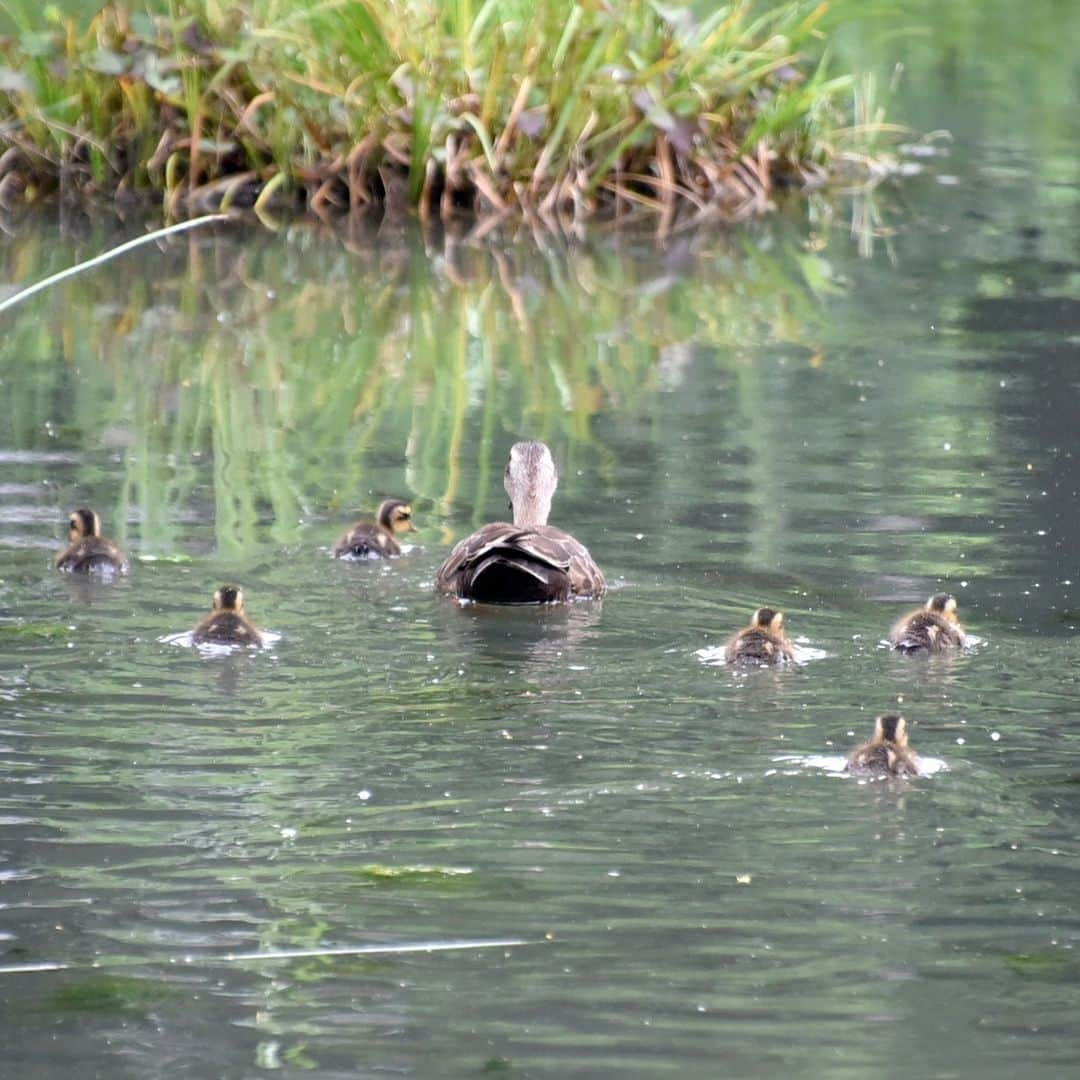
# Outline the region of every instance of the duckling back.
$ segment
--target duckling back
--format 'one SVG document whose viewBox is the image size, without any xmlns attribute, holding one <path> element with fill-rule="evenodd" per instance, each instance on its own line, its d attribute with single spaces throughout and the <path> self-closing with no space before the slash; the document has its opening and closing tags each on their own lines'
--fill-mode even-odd
<svg viewBox="0 0 1080 1080">
<path fill-rule="evenodd" d="M 925 605 L 899 620 L 890 631 L 890 642 L 895 650 L 908 654 L 941 652 L 953 648 L 963 648 L 966 643 L 966 638 L 957 617 L 957 603 L 955 597 L 947 593 L 939 593 L 930 597 Z"/>
<path fill-rule="evenodd" d="M 740 663 L 766 665 L 779 663 L 795 658 L 790 645 L 784 640 L 764 629 L 754 627 L 741 631 L 728 642 L 725 651 L 725 661 L 730 664 Z"/>
<path fill-rule="evenodd" d="M 57 555 L 55 562 L 57 568 L 66 572 L 109 575 L 126 572 L 127 564 L 122 552 L 112 541 L 98 537 L 87 537 L 72 544 Z"/>
<path fill-rule="evenodd" d="M 851 773 L 885 775 L 918 775 L 919 771 L 917 754 L 909 747 L 906 722 L 902 715 L 890 713 L 876 716 L 873 737 L 850 753 L 844 770 Z"/>
<path fill-rule="evenodd" d="M 334 558 L 349 559 L 375 559 L 398 555 L 402 552 L 400 545 L 390 533 L 375 524 L 367 523 L 358 523 L 345 534 L 334 548 Z"/>
<path fill-rule="evenodd" d="M 258 630 L 243 616 L 233 611 L 215 611 L 202 620 L 192 633 L 192 641 L 196 644 L 212 643 L 217 644 L 262 645 L 262 637 Z"/>
<path fill-rule="evenodd" d="M 358 522 L 343 536 L 334 549 L 334 557 L 353 560 L 362 559 L 374 559 L 401 555 L 402 549 L 396 534 L 418 531 L 413 522 L 412 507 L 406 499 L 390 498 L 382 501 L 378 508 L 375 522 Z"/>
<path fill-rule="evenodd" d="M 725 650 L 725 661 L 730 664 L 746 664 L 771 665 L 794 659 L 794 652 L 786 637 L 782 612 L 770 607 L 761 607 L 754 612 L 749 625 L 735 634 L 728 640 Z"/>
<path fill-rule="evenodd" d="M 862 775 L 918 775 L 919 771 L 916 756 L 907 749 L 883 743 L 876 743 L 858 749 L 852 753 L 845 767 L 846 772 Z"/>
<path fill-rule="evenodd" d="M 964 644 L 963 634 L 956 625 L 934 612 L 922 610 L 901 621 L 894 629 L 890 636 L 892 646 L 895 650 L 907 654 L 932 653 L 942 652 L 952 648 L 962 648 Z"/>
<path fill-rule="evenodd" d="M 845 767 L 845 771 L 867 773 L 888 771 L 889 759 L 889 751 L 883 743 L 878 743 L 859 748 L 851 753 Z"/>
<path fill-rule="evenodd" d="M 201 620 L 192 632 L 192 639 L 195 644 L 211 643 L 262 646 L 262 636 L 246 614 L 243 590 L 237 585 L 222 585 L 215 593 L 212 611 Z"/>
</svg>

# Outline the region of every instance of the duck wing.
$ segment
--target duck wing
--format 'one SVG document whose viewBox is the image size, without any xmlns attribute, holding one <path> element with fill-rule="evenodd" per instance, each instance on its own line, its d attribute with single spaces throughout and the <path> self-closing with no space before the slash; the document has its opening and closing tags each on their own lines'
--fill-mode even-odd
<svg viewBox="0 0 1080 1080">
<path fill-rule="evenodd" d="M 882 743 L 867 743 L 850 753 L 845 769 L 846 772 L 860 774 L 883 773 L 890 771 L 890 752 Z"/>
<path fill-rule="evenodd" d="M 501 522 L 487 525 L 458 543 L 437 575 L 436 584 L 441 591 L 461 598 L 490 603 L 537 603 L 567 601 L 579 597 L 599 597 L 606 587 L 602 573 L 585 547 L 567 533 L 552 526 L 521 527 Z"/>
<path fill-rule="evenodd" d="M 914 753 L 906 749 L 888 747 L 887 769 L 890 774 L 901 776 L 906 775 L 919 776 L 918 758 Z"/>
</svg>

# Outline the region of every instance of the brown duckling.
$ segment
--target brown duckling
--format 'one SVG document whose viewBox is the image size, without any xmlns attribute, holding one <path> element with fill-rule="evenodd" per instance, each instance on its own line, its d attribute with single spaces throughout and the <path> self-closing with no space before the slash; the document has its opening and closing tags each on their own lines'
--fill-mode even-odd
<svg viewBox="0 0 1080 1080">
<path fill-rule="evenodd" d="M 262 635 L 246 615 L 242 588 L 230 585 L 223 585 L 215 592 L 212 611 L 201 620 L 192 632 L 192 640 L 194 644 L 212 643 L 262 646 L 263 642 Z"/>
<path fill-rule="evenodd" d="M 549 449 L 542 441 L 517 442 L 511 450 L 503 482 L 511 501 L 514 523 L 496 522 L 484 526 L 458 543 L 436 575 L 436 586 L 442 593 L 479 602 L 505 604 L 562 602 L 602 596 L 606 588 L 604 576 L 585 546 L 568 533 L 546 523 L 559 477 Z"/>
<path fill-rule="evenodd" d="M 749 625 L 732 636 L 725 646 L 725 661 L 730 664 L 742 663 L 749 664 L 777 664 L 795 659 L 793 648 L 784 633 L 782 612 L 763 606 L 755 611 Z"/>
<path fill-rule="evenodd" d="M 949 594 L 941 593 L 931 597 L 924 606 L 904 616 L 892 628 L 889 639 L 893 648 L 906 654 L 943 652 L 955 648 L 963 648 L 966 642 L 965 634 L 958 621 L 956 598 Z"/>
<path fill-rule="evenodd" d="M 378 509 L 375 522 L 356 522 L 334 547 L 334 557 L 339 558 L 361 559 L 395 556 L 401 554 L 401 545 L 397 538 L 398 534 L 418 531 L 412 521 L 412 509 L 409 503 L 401 499 L 393 498 L 382 501 Z"/>
<path fill-rule="evenodd" d="M 61 570 L 79 573 L 97 573 L 110 574 L 127 572 L 128 564 L 125 555 L 115 542 L 101 536 L 101 523 L 98 514 L 90 509 L 82 508 L 72 511 L 69 518 L 69 544 L 56 555 L 55 566 Z"/>
<path fill-rule="evenodd" d="M 873 737 L 850 753 L 844 770 L 851 773 L 901 775 L 918 775 L 920 770 L 917 754 L 909 745 L 906 724 L 902 716 L 895 714 L 886 714 L 876 717 Z"/>
</svg>

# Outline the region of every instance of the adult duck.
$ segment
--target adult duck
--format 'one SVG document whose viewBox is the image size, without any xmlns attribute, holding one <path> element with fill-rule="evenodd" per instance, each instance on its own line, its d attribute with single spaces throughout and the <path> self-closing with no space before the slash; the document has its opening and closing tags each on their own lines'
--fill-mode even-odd
<svg viewBox="0 0 1080 1080">
<path fill-rule="evenodd" d="M 496 604 L 528 604 L 562 602 L 603 596 L 606 586 L 603 574 L 585 546 L 564 530 L 547 524 L 558 476 L 549 448 L 540 441 L 517 442 L 511 450 L 503 481 L 513 509 L 513 523 L 497 522 L 486 525 L 458 543 L 436 575 L 436 586 L 440 591 L 463 600 Z"/>
</svg>

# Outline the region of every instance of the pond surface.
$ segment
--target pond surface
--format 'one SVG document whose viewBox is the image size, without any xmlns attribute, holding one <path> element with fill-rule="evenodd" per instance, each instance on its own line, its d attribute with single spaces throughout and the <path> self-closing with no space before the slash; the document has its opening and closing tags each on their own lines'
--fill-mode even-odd
<svg viewBox="0 0 1080 1080">
<path fill-rule="evenodd" d="M 4 317 L 0 382 L 0 1047 L 12 1075 L 159 1076 L 579 1075 L 1062 1076 L 1080 1055 L 1080 706 L 1077 701 L 1080 558 L 1080 197 L 1076 111 L 1050 91 L 1035 100 L 1043 126 L 989 122 L 976 108 L 985 81 L 919 40 L 911 110 L 925 127 L 951 123 L 958 141 L 897 190 L 669 244 L 598 236 L 588 244 L 468 245 L 368 229 L 198 232 L 52 290 Z M 506 512 L 500 474 L 512 441 L 545 438 L 562 466 L 553 519 L 587 543 L 614 586 L 604 601 L 565 609 L 461 609 L 432 595 L 433 574 L 456 537 Z M 21 223 L 0 252 L 3 281 L 31 282 L 140 229 L 77 221 Z M 869 734 L 877 711 L 905 713 L 917 749 L 946 767 L 914 781 L 861 783 L 823 767 Z M 960 656 L 913 662 L 879 645 L 895 616 L 945 588 L 980 644 Z M 810 660 L 784 670 L 737 673 L 701 661 L 764 602 L 779 607 Z M 390 563 L 345 564 L 328 555 L 344 526 L 389 494 L 411 497 L 420 528 L 413 551 Z M 280 637 L 266 650 L 207 656 L 166 639 L 193 626 L 224 581 L 242 583 L 253 618 Z M 87 504 L 133 556 L 131 576 L 112 583 L 78 581 L 51 568 L 69 509 Z M 336 948 L 500 940 L 526 945 L 368 956 L 324 956 Z M 949 114 L 933 121 L 928 86 Z"/>
</svg>

